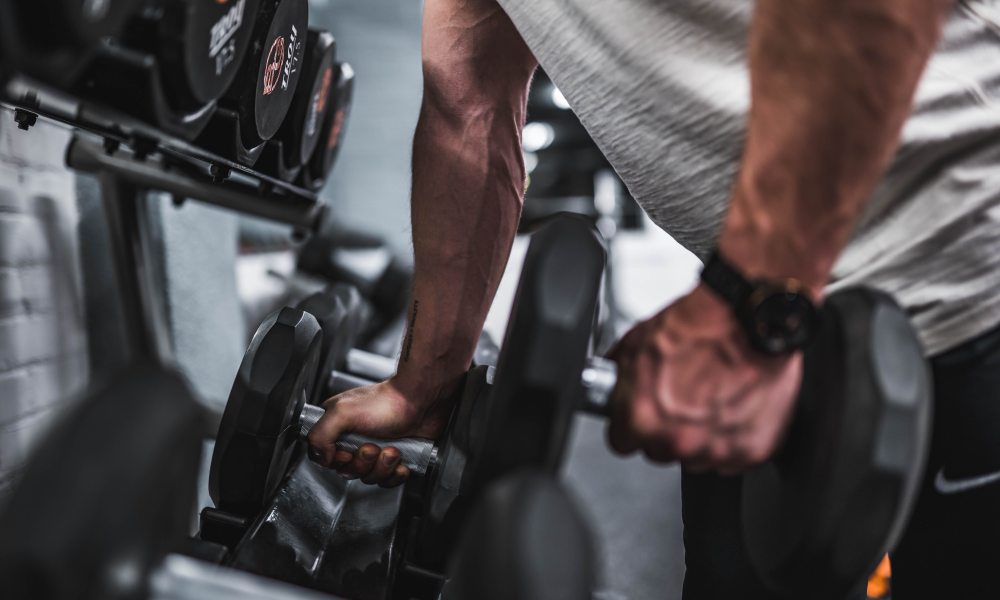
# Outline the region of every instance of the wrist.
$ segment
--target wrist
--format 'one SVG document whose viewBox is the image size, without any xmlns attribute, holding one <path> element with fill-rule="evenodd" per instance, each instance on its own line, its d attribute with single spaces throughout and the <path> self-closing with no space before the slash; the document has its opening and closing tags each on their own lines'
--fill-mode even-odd
<svg viewBox="0 0 1000 600">
<path fill-rule="evenodd" d="M 739 330 L 739 324 L 733 309 L 702 281 L 689 293 L 669 308 L 674 320 L 673 327 L 698 335 L 718 336 L 729 335 Z"/>
<path fill-rule="evenodd" d="M 410 403 L 416 406 L 425 408 L 435 404 L 442 398 L 453 395 L 461 384 L 467 369 L 446 369 L 422 367 L 407 367 L 401 364 L 396 373 L 389 381 Z"/>
<path fill-rule="evenodd" d="M 721 256 L 749 280 L 760 279 L 772 281 L 794 280 L 800 283 L 813 301 L 818 302 L 822 298 L 836 254 L 809 236 L 807 231 L 751 202 L 745 194 L 736 192 L 720 237 L 717 248 Z"/>
</svg>

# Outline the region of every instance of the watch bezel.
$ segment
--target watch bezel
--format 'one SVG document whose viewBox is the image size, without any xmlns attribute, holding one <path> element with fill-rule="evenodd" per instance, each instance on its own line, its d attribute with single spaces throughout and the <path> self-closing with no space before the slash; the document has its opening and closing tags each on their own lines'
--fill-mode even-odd
<svg viewBox="0 0 1000 600">
<path fill-rule="evenodd" d="M 752 345 L 758 350 L 768 355 L 775 356 L 788 354 L 801 349 L 812 339 L 818 316 L 818 309 L 808 293 L 808 288 L 799 280 L 791 278 L 778 281 L 758 279 L 751 282 L 753 290 L 746 299 L 743 312 L 744 328 Z M 803 307 L 799 329 L 796 335 L 790 336 L 786 334 L 770 336 L 761 331 L 761 325 L 765 324 L 761 316 L 761 309 L 770 301 L 780 296 L 783 304 Z M 789 302 L 788 296 L 796 297 L 797 302 Z"/>
</svg>

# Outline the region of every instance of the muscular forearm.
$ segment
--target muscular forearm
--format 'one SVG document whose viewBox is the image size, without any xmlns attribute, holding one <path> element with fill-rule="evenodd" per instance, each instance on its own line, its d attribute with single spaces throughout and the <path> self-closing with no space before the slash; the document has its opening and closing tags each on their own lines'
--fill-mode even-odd
<svg viewBox="0 0 1000 600">
<path fill-rule="evenodd" d="M 524 122 L 527 90 L 535 62 L 503 12 L 493 2 L 435 2 L 426 4 L 424 38 L 424 97 L 413 148 L 412 222 L 415 258 L 414 291 L 396 379 L 416 398 L 434 398 L 458 381 L 469 365 L 490 304 L 506 263 L 520 214 L 525 176 L 519 136 Z"/>
<path fill-rule="evenodd" d="M 749 43 L 752 101 L 743 161 L 720 242 L 721 252 L 752 276 L 799 278 L 819 296 L 839 252 L 846 243 L 863 206 L 892 157 L 922 71 L 935 46 L 951 0 L 758 0 Z"/>
</svg>

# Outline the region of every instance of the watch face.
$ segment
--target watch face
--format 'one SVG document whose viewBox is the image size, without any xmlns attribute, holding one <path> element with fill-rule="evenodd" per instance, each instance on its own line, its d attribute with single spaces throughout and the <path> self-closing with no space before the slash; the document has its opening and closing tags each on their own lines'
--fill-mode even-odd
<svg viewBox="0 0 1000 600">
<path fill-rule="evenodd" d="M 816 311 L 812 303 L 805 295 L 789 291 L 778 290 L 765 296 L 751 308 L 750 316 L 751 341 L 761 350 L 769 354 L 781 354 L 793 351 L 805 345 L 811 337 L 816 321 Z"/>
</svg>

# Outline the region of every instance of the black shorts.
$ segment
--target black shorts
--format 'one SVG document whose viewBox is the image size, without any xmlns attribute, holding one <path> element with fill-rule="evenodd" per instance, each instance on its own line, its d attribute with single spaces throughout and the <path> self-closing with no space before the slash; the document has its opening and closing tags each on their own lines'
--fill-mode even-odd
<svg viewBox="0 0 1000 600">
<path fill-rule="evenodd" d="M 913 515 L 897 548 L 891 552 L 893 600 L 1000 598 L 1000 327 L 931 360 L 935 391 L 934 430 L 927 467 Z M 682 474 L 682 490 L 686 571 L 684 586 L 684 600 L 779 599 L 764 588 L 750 567 L 742 541 L 739 505 L 741 478 L 708 474 Z M 848 598 L 866 598 L 863 586 Z M 802 590 L 801 598 L 810 598 L 809 590 Z"/>
</svg>

